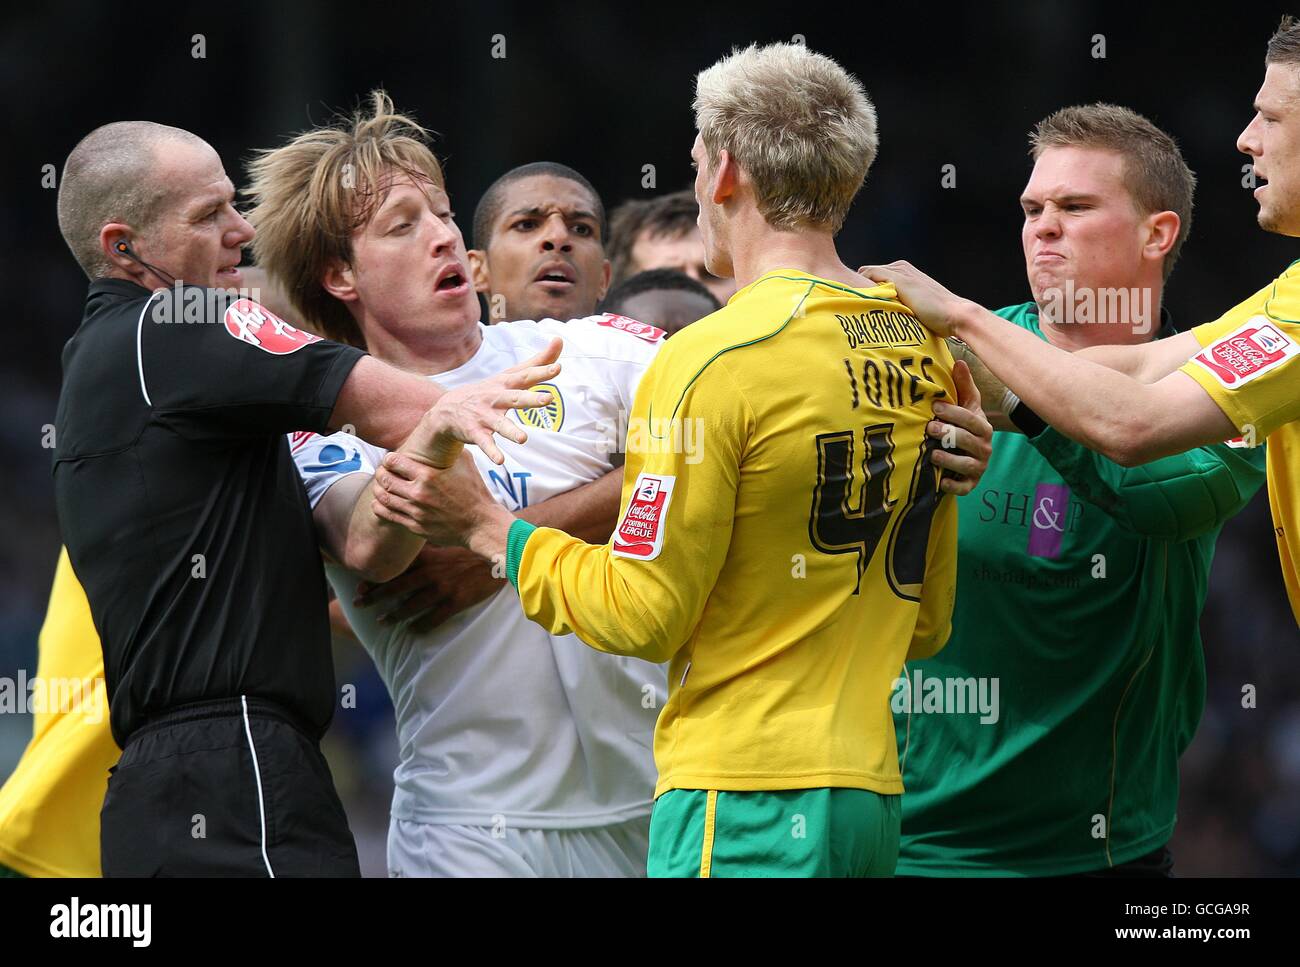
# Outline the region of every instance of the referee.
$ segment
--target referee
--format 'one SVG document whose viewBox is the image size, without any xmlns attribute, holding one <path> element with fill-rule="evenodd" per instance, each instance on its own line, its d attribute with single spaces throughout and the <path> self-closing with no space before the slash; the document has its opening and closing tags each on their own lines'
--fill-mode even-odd
<svg viewBox="0 0 1300 967">
<path fill-rule="evenodd" d="M 103 875 L 359 875 L 356 848 L 318 743 L 332 717 L 334 692 L 326 591 L 312 518 L 284 435 L 292 430 L 324 432 L 350 424 L 367 440 L 391 448 L 413 431 L 442 427 L 493 452 L 492 429 L 517 438 L 521 432 L 498 420 L 509 406 L 538 405 L 545 397 L 520 390 L 557 374 L 558 366 L 528 365 L 452 394 L 345 346 L 304 333 L 237 293 L 241 250 L 254 231 L 233 207 L 234 190 L 214 149 L 190 132 L 149 122 L 120 122 L 97 128 L 67 158 L 57 202 L 60 231 L 91 282 L 81 326 L 65 347 L 53 466 L 57 511 L 73 567 L 87 594 L 103 647 L 112 732 L 124 753 L 111 775 L 100 819 Z M 389 528 L 359 503 L 358 527 Z"/>
</svg>

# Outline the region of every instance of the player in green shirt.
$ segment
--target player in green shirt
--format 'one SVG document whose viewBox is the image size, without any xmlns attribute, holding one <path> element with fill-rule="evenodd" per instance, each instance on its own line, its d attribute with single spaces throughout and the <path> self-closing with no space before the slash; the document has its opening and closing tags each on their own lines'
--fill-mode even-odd
<svg viewBox="0 0 1300 967">
<path fill-rule="evenodd" d="M 1178 789 L 1178 759 L 1192 739 L 1205 703 L 1205 668 L 1198 625 L 1217 534 L 1264 483 L 1264 450 L 1212 445 L 1127 470 L 1040 424 L 997 434 L 989 468 L 974 493 L 960 501 L 958 586 L 951 643 L 936 657 L 907 664 L 892 698 L 905 785 L 899 875 L 1169 874 Z M 1025 215 L 1022 239 L 1033 302 L 1003 309 L 998 314 L 1063 348 L 1147 341 L 1173 330 L 1158 323 L 1162 288 L 1189 228 L 1194 178 L 1172 139 L 1134 112 L 1107 104 L 1061 110 L 1040 123 L 1031 138 L 1035 167 L 1021 200 Z"/>
</svg>

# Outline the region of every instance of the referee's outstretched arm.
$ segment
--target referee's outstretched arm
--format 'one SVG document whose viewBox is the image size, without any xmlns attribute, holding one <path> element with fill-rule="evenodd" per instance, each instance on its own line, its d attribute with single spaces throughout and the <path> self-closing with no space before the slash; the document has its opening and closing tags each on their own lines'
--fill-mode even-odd
<svg viewBox="0 0 1300 967">
<path fill-rule="evenodd" d="M 328 424 L 332 430 L 344 429 L 377 446 L 396 450 L 412 434 L 428 411 L 448 393 L 435 383 L 366 355 L 353 367 L 339 394 Z M 518 425 L 502 419 L 507 409 L 543 405 L 546 400 L 541 394 L 529 392 L 530 387 L 554 378 L 561 371 L 557 360 L 564 344 L 557 338 L 540 354 L 487 380 L 455 391 L 455 405 L 442 407 L 440 429 L 446 429 L 461 442 L 477 445 L 498 464 L 503 459 L 492 437 L 498 432 L 522 444 L 526 437 Z"/>
</svg>

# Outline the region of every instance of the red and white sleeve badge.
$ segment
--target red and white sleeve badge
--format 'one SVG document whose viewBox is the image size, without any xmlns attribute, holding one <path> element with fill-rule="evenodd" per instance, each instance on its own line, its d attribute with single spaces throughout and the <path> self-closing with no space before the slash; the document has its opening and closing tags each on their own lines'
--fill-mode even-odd
<svg viewBox="0 0 1300 967">
<path fill-rule="evenodd" d="M 655 559 L 661 552 L 665 537 L 666 518 L 675 482 L 675 476 L 648 474 L 644 472 L 638 475 L 628 506 L 613 535 L 611 554 L 618 556 L 647 561 Z"/>
<path fill-rule="evenodd" d="M 1300 353 L 1300 346 L 1279 329 L 1271 320 L 1262 315 L 1253 317 L 1245 324 L 1206 347 L 1190 360 L 1211 373 L 1221 385 L 1229 389 L 1235 389 L 1273 369 Z"/>
<path fill-rule="evenodd" d="M 666 330 L 620 315 L 612 313 L 605 313 L 597 321 L 598 325 L 615 329 L 636 336 L 644 341 L 653 343 L 662 340 L 666 334 Z"/>
<path fill-rule="evenodd" d="M 323 341 L 320 337 L 294 327 L 260 304 L 245 298 L 240 298 L 227 307 L 223 320 L 227 332 L 233 337 L 274 355 L 287 355 L 315 342 Z"/>
</svg>

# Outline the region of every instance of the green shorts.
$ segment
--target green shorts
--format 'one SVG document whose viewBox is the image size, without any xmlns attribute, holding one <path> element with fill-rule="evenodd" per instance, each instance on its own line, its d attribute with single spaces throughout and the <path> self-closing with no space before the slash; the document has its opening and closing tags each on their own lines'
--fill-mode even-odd
<svg viewBox="0 0 1300 967">
<path fill-rule="evenodd" d="M 648 873 L 652 877 L 842 877 L 893 876 L 898 856 L 902 798 L 854 788 L 820 788 L 779 791 L 736 791 L 670 790 L 656 800 L 651 818 Z"/>
</svg>

